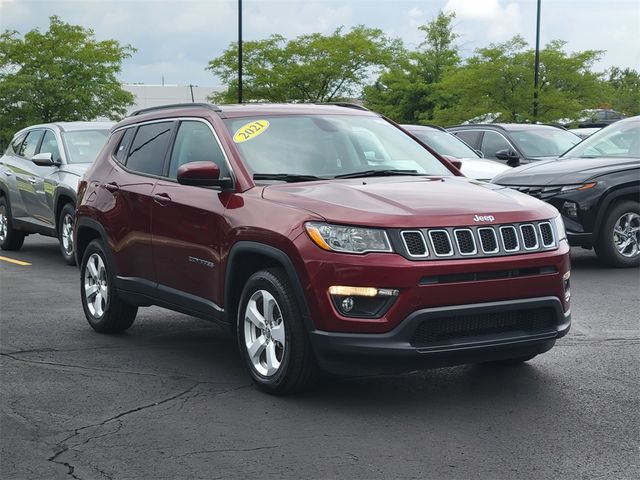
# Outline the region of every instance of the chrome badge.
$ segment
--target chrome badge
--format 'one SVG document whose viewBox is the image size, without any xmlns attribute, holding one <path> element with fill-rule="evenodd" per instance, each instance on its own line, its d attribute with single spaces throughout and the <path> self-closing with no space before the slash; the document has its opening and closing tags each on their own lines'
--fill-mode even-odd
<svg viewBox="0 0 640 480">
<path fill-rule="evenodd" d="M 473 219 L 476 222 L 492 222 L 495 220 L 494 216 L 490 215 L 483 215 L 485 216 L 479 215 L 475 215 Z"/>
</svg>

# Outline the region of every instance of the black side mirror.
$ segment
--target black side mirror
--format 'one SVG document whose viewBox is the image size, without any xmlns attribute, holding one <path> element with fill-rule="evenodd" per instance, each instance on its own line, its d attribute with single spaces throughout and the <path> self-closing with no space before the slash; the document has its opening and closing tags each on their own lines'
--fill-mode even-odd
<svg viewBox="0 0 640 480">
<path fill-rule="evenodd" d="M 35 164 L 39 166 L 53 166 L 61 163 L 53 160 L 52 153 L 48 152 L 42 152 L 44 153 L 39 153 L 33 156 L 31 160 Z"/>
<path fill-rule="evenodd" d="M 520 158 L 519 155 L 511 149 L 504 149 L 497 151 L 495 155 L 497 159 L 501 160 L 506 161 L 508 165 L 513 166 L 517 166 L 521 163 L 519 162 Z"/>
</svg>

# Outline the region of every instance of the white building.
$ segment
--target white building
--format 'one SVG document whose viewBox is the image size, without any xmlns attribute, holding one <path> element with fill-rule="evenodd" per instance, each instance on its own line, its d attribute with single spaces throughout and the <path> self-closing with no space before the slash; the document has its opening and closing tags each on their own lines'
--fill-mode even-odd
<svg viewBox="0 0 640 480">
<path fill-rule="evenodd" d="M 169 104 L 199 102 L 208 102 L 207 97 L 214 92 L 222 91 L 225 88 L 221 86 L 200 86 L 158 85 L 135 84 L 123 84 L 123 89 L 132 93 L 135 97 L 134 104 L 128 107 L 127 114 L 140 109 Z"/>
</svg>

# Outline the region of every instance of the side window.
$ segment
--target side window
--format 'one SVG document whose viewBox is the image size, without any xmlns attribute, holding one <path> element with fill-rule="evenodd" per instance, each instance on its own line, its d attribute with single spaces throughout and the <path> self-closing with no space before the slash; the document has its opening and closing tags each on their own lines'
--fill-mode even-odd
<svg viewBox="0 0 640 480">
<path fill-rule="evenodd" d="M 38 145 L 43 135 L 44 131 L 42 130 L 36 130 L 29 132 L 18 153 L 18 155 L 24 157 L 28 160 L 31 160 L 36 151 Z"/>
<path fill-rule="evenodd" d="M 125 131 L 114 153 L 114 155 L 118 162 L 124 164 L 126 155 L 129 150 L 133 136 L 135 132 L 135 128 L 129 128 L 125 130 Z"/>
<path fill-rule="evenodd" d="M 496 152 L 506 149 L 512 149 L 511 145 L 508 142 L 503 136 L 495 132 L 491 131 L 485 131 L 482 142 L 482 148 L 481 148 L 486 158 L 496 158 Z"/>
<path fill-rule="evenodd" d="M 482 132 L 480 131 L 455 131 L 451 133 L 453 133 L 473 148 L 480 149 L 480 139 Z"/>
<path fill-rule="evenodd" d="M 39 152 L 40 153 L 51 153 L 53 161 L 57 163 L 61 162 L 61 157 L 57 141 L 53 132 L 49 130 L 46 130 L 44 136 Z"/>
<path fill-rule="evenodd" d="M 24 141 L 26 134 L 23 133 L 16 137 L 13 141 L 10 146 L 10 150 L 17 155 L 19 152 L 23 141 Z"/>
<path fill-rule="evenodd" d="M 159 176 L 163 173 L 164 162 L 172 131 L 173 122 L 163 122 L 139 126 L 127 158 L 126 165 L 129 169 L 139 172 Z"/>
<path fill-rule="evenodd" d="M 198 121 L 182 121 L 177 133 L 174 146 L 172 151 L 168 176 L 170 178 L 176 178 L 179 167 L 184 164 L 196 161 L 210 161 L 216 164 L 220 170 L 220 178 L 224 178 L 229 176 L 223 153 L 218 144 L 209 126 L 202 122 Z"/>
</svg>

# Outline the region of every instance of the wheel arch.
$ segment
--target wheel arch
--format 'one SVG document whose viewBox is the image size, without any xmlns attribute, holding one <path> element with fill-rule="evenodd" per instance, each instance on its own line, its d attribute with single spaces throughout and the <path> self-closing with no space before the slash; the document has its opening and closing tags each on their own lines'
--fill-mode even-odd
<svg viewBox="0 0 640 480">
<path fill-rule="evenodd" d="M 59 233 L 59 225 L 60 215 L 62 210 L 67 203 L 71 203 L 75 207 L 77 198 L 75 193 L 72 189 L 61 188 L 56 191 L 54 198 L 54 215 L 55 227 L 56 235 L 60 234 Z"/>
<path fill-rule="evenodd" d="M 631 186 L 627 186 L 610 191 L 606 193 L 599 207 L 594 226 L 593 233 L 594 238 L 597 238 L 600 233 L 600 230 L 605 219 L 606 212 L 616 203 L 620 201 L 630 200 L 639 203 L 640 201 L 640 185 L 633 185 Z"/>
<path fill-rule="evenodd" d="M 314 329 L 311 317 L 300 278 L 292 261 L 284 251 L 269 245 L 250 241 L 239 241 L 231 248 L 226 267 L 225 277 L 224 300 L 225 319 L 231 326 L 235 326 L 235 320 L 243 287 L 250 276 L 256 272 L 268 268 L 283 268 L 290 282 L 301 312 L 305 326 L 309 332 Z"/>
<path fill-rule="evenodd" d="M 80 268 L 84 253 L 89 243 L 95 239 L 99 239 L 102 240 L 110 267 L 115 274 L 115 266 L 109 246 L 108 237 L 102 225 L 94 220 L 86 218 L 80 218 L 76 220 L 74 245 L 75 249 L 76 263 Z"/>
</svg>

